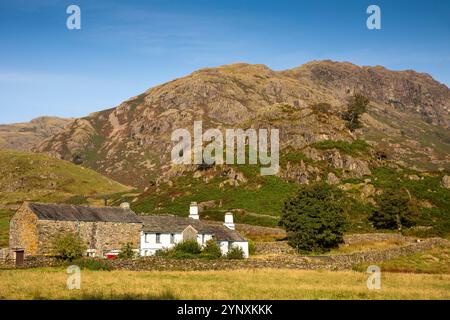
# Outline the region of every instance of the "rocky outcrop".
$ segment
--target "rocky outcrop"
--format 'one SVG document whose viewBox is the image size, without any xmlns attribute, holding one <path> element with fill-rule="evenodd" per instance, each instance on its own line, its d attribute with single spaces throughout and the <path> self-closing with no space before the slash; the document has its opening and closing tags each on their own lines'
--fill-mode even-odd
<svg viewBox="0 0 450 320">
<path fill-rule="evenodd" d="M 329 174 L 328 172 L 327 179 L 327 183 L 330 185 L 335 185 L 340 183 L 339 177 L 338 179 L 335 174 L 331 172 Z"/>
<path fill-rule="evenodd" d="M 450 189 L 450 176 L 446 175 L 442 178 L 442 186 L 445 188 Z"/>
<path fill-rule="evenodd" d="M 31 151 L 31 149 L 46 139 L 58 133 L 73 120 L 54 117 L 41 117 L 32 120 L 26 123 L 20 123 L 4 125 L 4 124 L 0 125 L 0 149 L 8 149 L 22 151 Z"/>
<path fill-rule="evenodd" d="M 276 128 L 280 130 L 280 149 L 282 153 L 289 149 L 302 150 L 316 142 L 327 140 L 353 141 L 358 138 L 367 140 L 376 148 L 385 148 L 385 154 L 392 160 L 402 160 L 418 167 L 422 164 L 428 166 L 449 167 L 450 155 L 435 144 L 424 142 L 423 135 L 428 134 L 438 141 L 440 146 L 448 146 L 450 139 L 449 126 L 450 90 L 427 75 L 410 71 L 396 72 L 380 67 L 359 67 L 352 64 L 322 61 L 310 63 L 295 69 L 279 72 L 262 65 L 236 64 L 200 70 L 189 75 L 150 89 L 144 93 L 125 101 L 116 108 L 95 113 L 74 122 L 70 127 L 39 145 L 35 150 L 50 153 L 60 158 L 71 161 L 75 160 L 121 182 L 138 187 L 147 187 L 149 181 L 154 181 L 171 172 L 170 152 L 172 148 L 171 133 L 177 128 L 185 128 L 192 132 L 193 120 L 203 120 L 204 129 L 217 128 L 224 130 L 228 128 Z M 326 161 L 335 168 L 344 170 L 343 178 L 370 175 L 369 159 L 340 153 L 336 149 L 309 155 L 315 161 Z M 339 115 L 344 108 L 348 97 L 357 91 L 371 98 L 372 103 L 364 119 L 364 127 L 356 133 L 350 133 Z M 311 168 L 295 168 L 292 174 L 289 169 L 284 172 L 288 178 L 305 184 L 320 178 Z M 328 103 L 332 106 L 324 112 L 313 108 L 319 101 Z M 237 179 L 229 179 L 231 184 L 242 183 Z M 423 131 L 412 130 L 411 122 Z"/>
</svg>

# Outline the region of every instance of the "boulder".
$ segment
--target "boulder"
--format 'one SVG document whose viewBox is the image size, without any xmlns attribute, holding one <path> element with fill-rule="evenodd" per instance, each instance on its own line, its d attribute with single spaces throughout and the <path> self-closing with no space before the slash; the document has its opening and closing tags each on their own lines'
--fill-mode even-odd
<svg viewBox="0 0 450 320">
<path fill-rule="evenodd" d="M 330 185 L 335 185 L 340 183 L 340 182 L 339 178 L 334 174 L 335 173 L 329 172 L 327 178 L 327 183 Z"/>
<path fill-rule="evenodd" d="M 450 189 L 450 176 L 446 175 L 442 178 L 442 181 L 441 182 L 443 187 L 449 189 Z"/>
</svg>

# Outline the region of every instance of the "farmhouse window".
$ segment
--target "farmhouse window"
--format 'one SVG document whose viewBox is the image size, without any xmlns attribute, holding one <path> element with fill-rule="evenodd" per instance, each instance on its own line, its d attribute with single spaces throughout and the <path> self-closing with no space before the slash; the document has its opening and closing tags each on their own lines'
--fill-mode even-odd
<svg viewBox="0 0 450 320">
<path fill-rule="evenodd" d="M 170 243 L 173 244 L 174 244 L 175 240 L 175 235 L 174 234 L 170 234 Z"/>
<path fill-rule="evenodd" d="M 161 234 L 160 233 L 156 233 L 156 243 L 159 243 L 157 244 L 161 243 L 161 238 L 160 240 Z"/>
</svg>

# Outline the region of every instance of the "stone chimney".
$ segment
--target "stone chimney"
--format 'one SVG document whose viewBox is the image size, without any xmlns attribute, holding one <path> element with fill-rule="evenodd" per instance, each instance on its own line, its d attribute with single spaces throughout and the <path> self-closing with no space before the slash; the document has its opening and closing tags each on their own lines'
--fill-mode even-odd
<svg viewBox="0 0 450 320">
<path fill-rule="evenodd" d="M 120 208 L 124 209 L 128 209 L 126 210 L 130 209 L 130 204 L 128 202 L 124 202 L 120 204 Z"/>
<path fill-rule="evenodd" d="M 191 202 L 190 207 L 189 214 L 189 218 L 199 220 L 198 207 L 197 202 Z"/>
<path fill-rule="evenodd" d="M 233 215 L 231 212 L 227 212 L 225 215 L 224 223 L 225 224 L 223 225 L 232 230 L 235 230 L 235 226 L 234 222 Z"/>
</svg>

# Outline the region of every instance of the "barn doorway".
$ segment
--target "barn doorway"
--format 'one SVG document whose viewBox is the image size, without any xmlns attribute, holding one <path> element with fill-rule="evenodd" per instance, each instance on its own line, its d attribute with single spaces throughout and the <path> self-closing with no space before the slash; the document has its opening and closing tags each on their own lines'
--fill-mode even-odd
<svg viewBox="0 0 450 320">
<path fill-rule="evenodd" d="M 16 249 L 15 251 L 14 249 L 15 255 L 15 266 L 18 267 L 23 266 L 24 262 L 24 249 Z"/>
</svg>

